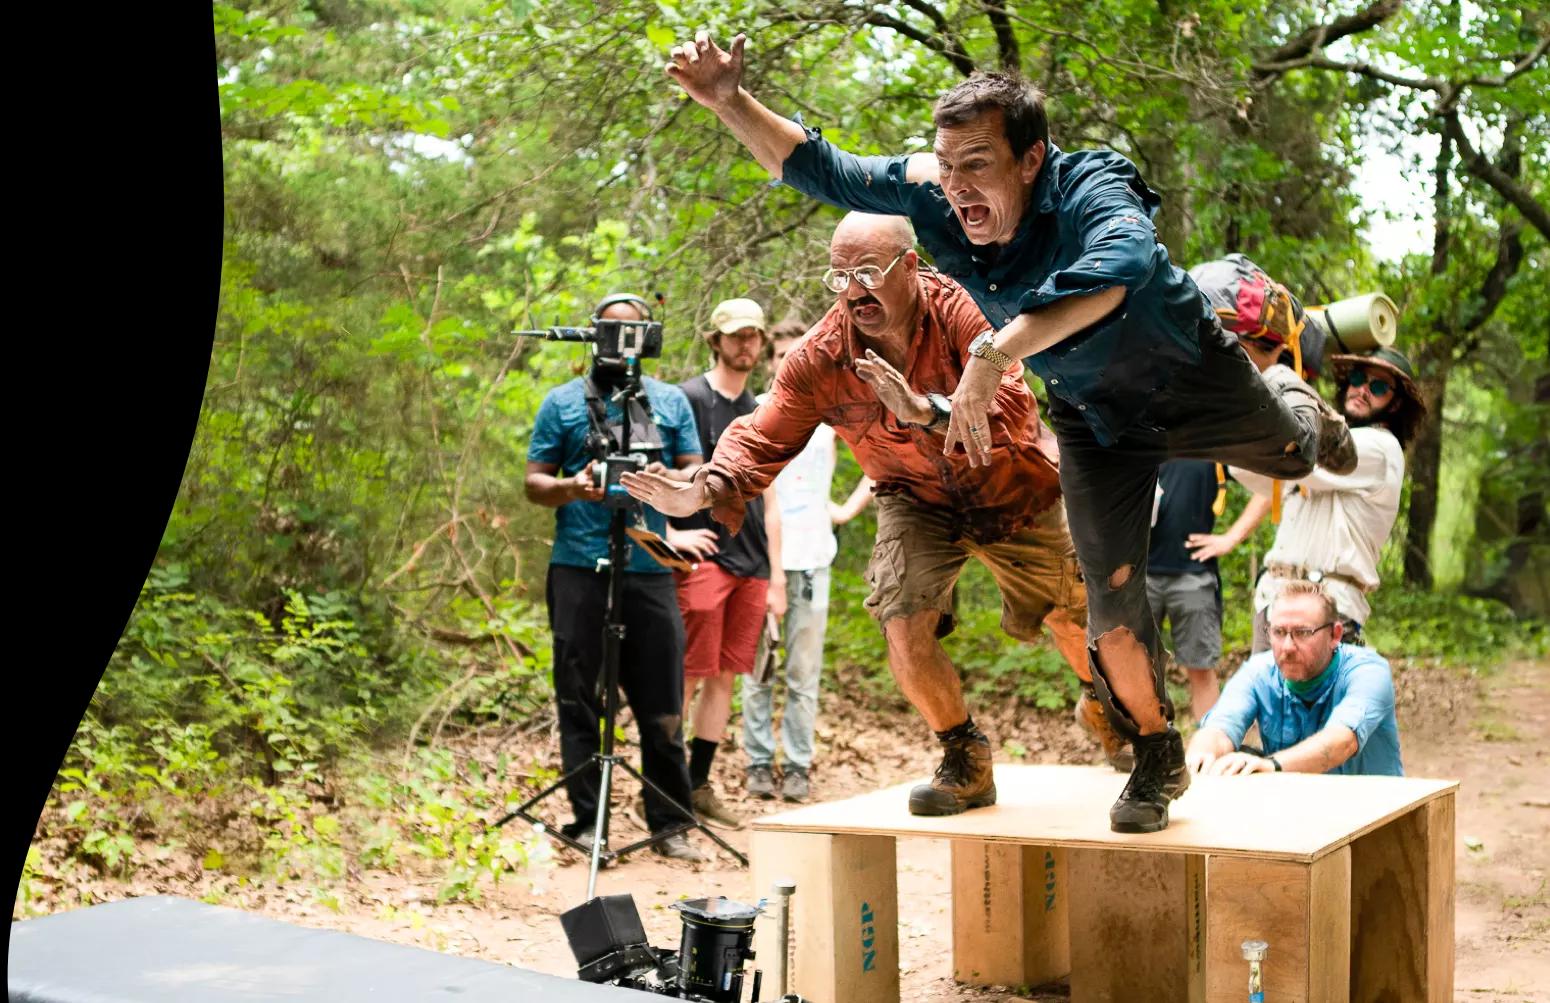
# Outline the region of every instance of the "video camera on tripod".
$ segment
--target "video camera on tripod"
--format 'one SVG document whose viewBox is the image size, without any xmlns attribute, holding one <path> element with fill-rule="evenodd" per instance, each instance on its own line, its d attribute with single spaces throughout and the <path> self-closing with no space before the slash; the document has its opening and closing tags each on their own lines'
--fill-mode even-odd
<svg viewBox="0 0 1550 1003">
<path fill-rule="evenodd" d="M 543 331 L 515 332 L 520 335 L 541 337 L 545 340 L 593 344 L 596 357 L 610 359 L 657 358 L 661 356 L 663 345 L 663 325 L 659 322 L 644 320 L 606 319 L 594 316 L 590 327 L 553 326 Z"/>
<path fill-rule="evenodd" d="M 555 326 L 540 330 L 515 331 L 515 336 L 592 345 L 595 371 L 610 378 L 607 387 L 600 388 L 592 375 L 585 381 L 590 428 L 584 444 L 592 458 L 593 488 L 604 492 L 603 503 L 610 508 L 630 509 L 635 504 L 619 480 L 624 472 L 640 472 L 661 458 L 662 443 L 640 380 L 640 359 L 661 357 L 663 345 L 663 324 L 651 319 L 650 307 L 645 300 L 632 294 L 614 294 L 599 301 L 587 327 Z M 610 307 L 626 303 L 637 310 L 641 319 L 612 318 L 603 316 Z M 604 393 L 611 390 L 607 400 L 621 406 L 626 418 L 620 423 L 609 423 Z"/>
</svg>

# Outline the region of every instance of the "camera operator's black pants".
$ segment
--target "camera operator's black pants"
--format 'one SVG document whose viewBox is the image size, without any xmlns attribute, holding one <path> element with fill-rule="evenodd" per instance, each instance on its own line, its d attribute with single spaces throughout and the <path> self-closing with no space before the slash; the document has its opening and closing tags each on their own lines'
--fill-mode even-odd
<svg viewBox="0 0 1550 1003">
<path fill-rule="evenodd" d="M 1088 607 L 1088 646 L 1095 687 L 1115 730 L 1132 741 L 1140 733 L 1131 715 L 1114 700 L 1098 655 L 1097 640 L 1110 631 L 1127 629 L 1150 654 L 1154 691 L 1164 717 L 1171 722 L 1175 713 L 1167 694 L 1157 626 L 1146 589 L 1150 526 L 1160 463 L 1173 457 L 1212 460 L 1283 479 L 1305 477 L 1313 468 L 1317 450 L 1318 414 L 1306 386 L 1284 365 L 1261 375 L 1233 336 L 1211 319 L 1200 326 L 1200 363 L 1179 366 L 1136 423 L 1109 446 L 1100 445 L 1078 408 L 1051 393 L 1048 418 L 1058 440 L 1061 483 L 1070 529 L 1085 583 Z M 1289 384 L 1306 391 L 1283 397 Z"/>
<path fill-rule="evenodd" d="M 639 728 L 642 774 L 684 807 L 690 804 L 690 785 L 682 732 L 684 630 L 672 574 L 626 573 L 623 592 L 625 636 L 620 655 L 619 684 Z M 584 763 L 601 748 L 603 638 L 608 596 L 608 574 L 559 564 L 549 566 L 546 595 L 553 640 L 553 679 L 558 709 L 563 773 Z M 599 771 L 589 769 L 566 785 L 576 819 L 564 829 L 571 836 L 595 823 L 599 789 Z M 644 793 L 648 824 L 655 833 L 686 819 L 648 787 Z"/>
</svg>

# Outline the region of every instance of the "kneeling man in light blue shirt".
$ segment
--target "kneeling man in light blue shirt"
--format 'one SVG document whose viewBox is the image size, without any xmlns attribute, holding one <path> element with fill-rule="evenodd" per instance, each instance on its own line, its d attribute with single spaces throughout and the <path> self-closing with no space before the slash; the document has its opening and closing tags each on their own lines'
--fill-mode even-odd
<svg viewBox="0 0 1550 1003">
<path fill-rule="evenodd" d="M 1284 583 L 1269 606 L 1271 649 L 1250 658 L 1227 683 L 1217 703 L 1203 719 L 1187 750 L 1186 763 L 1196 773 L 1229 775 L 1276 771 L 1403 776 L 1391 670 L 1386 660 L 1368 648 L 1341 643 L 1343 627 L 1332 600 L 1318 583 L 1295 580 Z M 1263 755 L 1239 750 L 1245 733 L 1257 721 L 1264 744 Z"/>
</svg>

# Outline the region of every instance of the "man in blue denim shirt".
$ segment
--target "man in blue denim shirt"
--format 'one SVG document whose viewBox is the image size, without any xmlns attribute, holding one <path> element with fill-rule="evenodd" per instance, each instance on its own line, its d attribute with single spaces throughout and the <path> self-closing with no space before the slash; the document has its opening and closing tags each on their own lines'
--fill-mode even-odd
<svg viewBox="0 0 1550 1003">
<path fill-rule="evenodd" d="M 599 750 L 599 721 L 603 715 L 599 678 L 603 661 L 603 637 L 608 601 L 608 573 L 597 565 L 608 554 L 611 513 L 590 474 L 595 457 L 586 444 L 591 427 L 589 395 L 600 399 L 611 436 L 624 419 L 621 406 L 607 399 L 623 374 L 621 361 L 598 357 L 588 374 L 548 391 L 538 411 L 529 446 L 525 488 L 529 501 L 556 509 L 555 534 L 545 593 L 553 639 L 552 669 L 561 744 L 562 772 L 574 770 Z M 624 577 L 624 617 L 627 643 L 620 650 L 619 683 L 639 727 L 643 775 L 681 806 L 689 806 L 691 795 L 681 716 L 685 635 L 672 574 L 641 548 L 632 546 Z M 660 441 L 660 465 L 687 470 L 704 459 L 692 411 L 685 395 L 676 386 L 642 377 L 652 430 L 642 427 L 645 415 L 632 405 L 632 449 L 649 435 Z M 566 783 L 575 818 L 563 831 L 590 846 L 599 799 L 599 777 L 585 770 Z M 607 297 L 594 312 L 598 317 L 627 320 L 650 319 L 645 300 L 628 295 Z M 684 822 L 681 812 L 647 787 L 644 813 L 653 834 Z M 679 832 L 652 846 L 655 852 L 673 859 L 700 861 L 708 859 Z M 703 555 L 705 530 L 672 542 L 695 557 Z M 645 526 L 659 535 L 668 535 L 666 517 L 641 505 Z"/>
<path fill-rule="evenodd" d="M 1343 624 L 1331 596 L 1317 583 L 1293 579 L 1282 584 L 1269 610 L 1272 650 L 1253 656 L 1236 672 L 1190 742 L 1186 760 L 1191 771 L 1225 776 L 1275 771 L 1403 776 L 1392 676 L 1388 663 L 1371 649 L 1341 643 Z M 1245 733 L 1257 721 L 1264 750 L 1252 751 L 1240 748 Z"/>
<path fill-rule="evenodd" d="M 989 410 L 1001 375 L 1021 358 L 1050 391 L 1050 419 L 1059 443 L 1061 483 L 1072 534 L 1089 591 L 1088 640 L 1095 688 L 1111 722 L 1136 748 L 1136 766 L 1110 817 L 1115 832 L 1151 832 L 1167 827 L 1168 803 L 1188 786 L 1182 740 L 1173 727 L 1161 651 L 1145 588 L 1149 523 L 1158 467 L 1168 457 L 1214 459 L 1282 478 L 1303 477 L 1317 462 L 1329 469 L 1350 470 L 1355 458 L 1342 418 L 1287 367 L 1273 367 L 1262 379 L 1187 275 L 1171 262 L 1150 221 L 1161 203 L 1126 158 L 1111 152 L 1064 153 L 1050 144 L 1041 94 L 1014 73 L 978 73 L 941 96 L 933 112 L 937 131 L 933 152 L 894 157 L 858 157 L 832 147 L 813 129 L 775 114 L 741 87 L 744 36 L 723 51 L 703 32 L 693 41 L 673 47 L 666 70 L 696 101 L 713 111 L 774 177 L 824 202 L 857 211 L 908 216 L 937 268 L 955 277 L 973 296 L 993 328 L 973 343 L 952 406 L 944 453 L 963 448 L 972 465 L 990 463 Z"/>
</svg>

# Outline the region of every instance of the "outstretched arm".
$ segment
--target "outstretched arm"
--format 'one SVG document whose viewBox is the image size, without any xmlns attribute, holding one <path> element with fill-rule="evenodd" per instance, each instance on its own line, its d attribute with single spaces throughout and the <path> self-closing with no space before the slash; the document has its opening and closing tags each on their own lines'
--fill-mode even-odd
<svg viewBox="0 0 1550 1003">
<path fill-rule="evenodd" d="M 734 37 L 727 51 L 721 48 L 702 30 L 693 41 L 673 46 L 664 71 L 682 86 L 692 99 L 715 113 L 772 176 L 781 178 L 783 164 L 795 148 L 805 140 L 804 130 L 798 124 L 771 111 L 741 86 L 746 36 L 740 33 Z"/>
<path fill-rule="evenodd" d="M 1308 738 L 1274 754 L 1274 758 L 1285 772 L 1325 773 L 1340 766 L 1360 751 L 1355 732 L 1343 725 L 1331 724 Z M 1227 776 L 1276 771 L 1270 758 L 1241 752 L 1233 752 L 1210 762 L 1206 770 L 1210 774 Z"/>
<path fill-rule="evenodd" d="M 773 112 L 741 86 L 746 35 L 739 33 L 725 50 L 718 46 L 706 31 L 700 31 L 692 41 L 673 46 L 664 69 L 697 102 L 714 113 L 774 179 L 786 181 L 785 164 L 795 150 L 807 140 L 806 130 L 795 121 Z M 916 184 L 939 181 L 938 163 L 933 153 L 917 153 L 906 158 L 904 180 Z M 844 202 L 852 208 L 881 212 L 891 211 L 875 203 L 875 198 L 860 199 L 867 204 L 852 204 L 831 191 L 825 201 Z M 866 168 L 862 161 L 847 154 L 839 154 L 851 171 Z"/>
<path fill-rule="evenodd" d="M 848 522 L 857 516 L 871 502 L 874 483 L 871 478 L 863 474 L 856 486 L 843 504 L 837 505 L 831 501 L 829 507 L 831 522 L 837 526 Z"/>
</svg>

